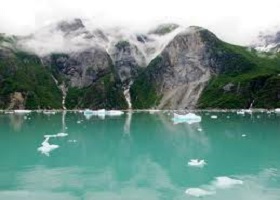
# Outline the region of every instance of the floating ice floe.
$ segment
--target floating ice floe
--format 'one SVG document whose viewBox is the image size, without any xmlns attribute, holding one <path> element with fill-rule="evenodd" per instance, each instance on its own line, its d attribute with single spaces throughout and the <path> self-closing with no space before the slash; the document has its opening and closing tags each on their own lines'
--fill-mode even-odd
<svg viewBox="0 0 280 200">
<path fill-rule="evenodd" d="M 57 133 L 56 136 L 59 137 L 65 137 L 69 135 L 66 133 Z"/>
<path fill-rule="evenodd" d="M 242 185 L 243 183 L 243 181 L 241 180 L 231 178 L 226 176 L 221 176 L 223 177 L 216 177 L 216 181 L 215 179 L 212 183 L 213 187 L 214 185 L 216 188 L 225 189 L 230 188 L 237 185 Z"/>
<path fill-rule="evenodd" d="M 119 116 L 124 114 L 124 112 L 123 111 L 115 110 L 111 110 L 109 111 L 108 112 L 107 110 L 106 115 L 113 116 Z"/>
<path fill-rule="evenodd" d="M 54 150 L 60 147 L 58 146 L 60 145 L 51 144 L 50 145 L 48 141 L 50 137 L 46 137 L 46 139 L 42 142 L 41 146 L 42 144 L 42 146 L 38 148 L 38 151 L 42 152 L 40 153 L 47 155 L 45 156 L 49 156 L 49 153 Z"/>
<path fill-rule="evenodd" d="M 53 114 L 56 114 L 56 112 L 54 111 L 43 111 L 43 114 L 49 115 Z"/>
<path fill-rule="evenodd" d="M 86 115 L 93 115 L 97 112 L 89 109 L 85 109 L 87 110 L 84 110 L 83 114 Z"/>
<path fill-rule="evenodd" d="M 86 119 L 90 119 L 93 116 L 97 116 L 103 119 L 104 119 L 106 115 L 109 116 L 119 116 L 124 114 L 124 112 L 119 110 L 112 110 L 106 111 L 105 109 L 95 110 L 86 109 L 84 112 L 84 117 L 85 115 Z"/>
<path fill-rule="evenodd" d="M 236 112 L 238 113 L 236 114 L 243 115 L 245 114 L 245 111 L 243 110 L 241 110 Z"/>
<path fill-rule="evenodd" d="M 276 108 L 275 111 L 276 113 L 280 113 L 280 108 Z"/>
<path fill-rule="evenodd" d="M 205 160 L 201 159 L 203 160 L 194 159 L 192 159 L 188 162 L 188 166 L 195 167 L 204 167 L 207 163 L 206 164 Z"/>
<path fill-rule="evenodd" d="M 192 196 L 197 197 L 201 197 L 211 195 L 213 195 L 217 192 L 213 191 L 210 191 L 199 188 L 188 188 L 185 192 L 186 194 Z"/>
<path fill-rule="evenodd" d="M 31 113 L 31 110 L 14 110 L 14 113 L 19 114 L 24 114 Z"/>
<path fill-rule="evenodd" d="M 246 134 L 243 134 L 240 136 L 245 137 L 246 137 Z"/>
<path fill-rule="evenodd" d="M 252 114 L 253 111 L 250 109 L 247 109 L 243 110 L 245 113 Z"/>
<path fill-rule="evenodd" d="M 15 112 L 11 111 L 5 111 L 4 114 L 13 114 Z"/>
<path fill-rule="evenodd" d="M 183 123 L 185 122 L 189 124 L 201 122 L 201 116 L 199 116 L 193 113 L 189 113 L 185 115 L 182 115 L 174 113 L 174 115 L 173 119 L 172 119 L 175 124 L 179 123 Z"/>
<path fill-rule="evenodd" d="M 211 117 L 212 119 L 216 119 L 219 118 L 215 115 L 212 115 Z"/>
</svg>

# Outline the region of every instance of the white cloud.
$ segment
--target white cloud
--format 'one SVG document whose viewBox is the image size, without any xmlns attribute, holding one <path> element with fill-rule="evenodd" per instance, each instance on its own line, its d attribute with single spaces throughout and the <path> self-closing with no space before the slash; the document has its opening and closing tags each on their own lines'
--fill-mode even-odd
<svg viewBox="0 0 280 200">
<path fill-rule="evenodd" d="M 17 34 L 26 34 L 53 21 L 64 18 L 73 17 L 91 18 L 97 25 L 111 26 L 118 25 L 129 26 L 135 29 L 142 29 L 148 27 L 158 22 L 167 21 L 171 21 L 178 22 L 185 25 L 196 25 L 205 27 L 211 30 L 223 39 L 233 43 L 246 44 L 258 31 L 275 25 L 280 24 L 280 0 L 237 0 L 233 1 L 215 0 L 208 1 L 204 0 L 152 0 L 154 1 L 146 0 L 137 1 L 125 0 L 55 0 L 10 0 L 1 2 L 0 15 L 0 32 L 7 32 Z"/>
</svg>

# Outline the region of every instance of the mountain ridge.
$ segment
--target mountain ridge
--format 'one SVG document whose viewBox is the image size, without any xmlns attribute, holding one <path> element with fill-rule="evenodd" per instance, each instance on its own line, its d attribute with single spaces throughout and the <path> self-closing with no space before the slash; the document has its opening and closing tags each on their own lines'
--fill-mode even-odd
<svg viewBox="0 0 280 200">
<path fill-rule="evenodd" d="M 278 82 L 278 73 L 280 73 L 280 62 L 277 54 L 264 52 L 260 53 L 253 48 L 233 45 L 223 42 L 211 32 L 201 27 L 192 26 L 187 28 L 174 24 L 163 24 L 146 33 L 130 33 L 119 30 L 111 33 L 100 29 L 88 30 L 80 19 L 75 19 L 69 22 L 63 21 L 48 27 L 32 35 L 24 37 L 8 37 L 2 34 L 0 36 L 0 68 L 3 72 L 0 82 L 1 88 L 9 88 L 0 90 L 0 107 L 4 109 L 27 108 L 65 108 L 69 109 L 82 108 L 92 108 L 127 109 L 131 103 L 133 109 L 146 109 L 150 108 L 169 109 L 218 108 L 246 108 L 252 101 L 258 107 L 279 107 L 280 90 Z M 38 70 L 46 74 L 49 86 L 44 89 L 48 95 L 46 102 L 51 101 L 56 102 L 42 103 L 38 99 L 45 98 L 45 93 L 41 93 L 35 90 L 35 86 L 42 87 L 40 78 L 35 78 L 32 86 L 31 82 L 25 88 L 15 84 L 17 77 L 12 78 L 8 71 L 10 65 L 17 65 L 17 71 L 23 66 L 27 66 L 26 76 L 28 77 L 34 70 L 31 66 L 36 64 Z M 15 96 L 22 100 L 17 103 L 10 103 L 15 101 Z M 13 60 L 17 60 L 17 64 L 6 64 Z M 32 91 L 36 97 L 29 97 Z M 267 86 L 273 84 L 271 91 Z M 260 93 L 263 97 L 256 97 Z M 52 89 L 56 84 L 56 90 Z"/>
</svg>

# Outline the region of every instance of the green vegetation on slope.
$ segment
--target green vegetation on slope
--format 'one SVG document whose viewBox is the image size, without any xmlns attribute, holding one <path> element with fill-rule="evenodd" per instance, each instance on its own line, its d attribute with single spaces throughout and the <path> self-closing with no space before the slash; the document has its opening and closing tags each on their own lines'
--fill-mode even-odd
<svg viewBox="0 0 280 200">
<path fill-rule="evenodd" d="M 221 42 L 220 51 L 227 52 L 232 52 L 232 55 L 238 55 L 238 59 L 232 63 L 232 59 L 224 60 L 224 69 L 221 74 L 214 76 L 204 90 L 199 100 L 198 107 L 201 108 L 229 108 L 227 109 L 236 108 L 249 108 L 252 102 L 254 108 L 275 108 L 280 106 L 280 78 L 278 75 L 280 72 L 280 59 L 275 55 L 273 56 L 269 54 L 261 54 L 253 50 L 243 47 Z M 237 70 L 244 67 L 241 71 Z"/>
<path fill-rule="evenodd" d="M 159 101 L 161 97 L 161 96 L 157 94 L 156 89 L 157 87 L 152 80 L 153 78 L 151 75 L 153 71 L 157 71 L 157 67 L 162 60 L 162 57 L 158 56 L 153 60 L 151 62 L 148 66 L 146 70 L 142 73 L 139 76 L 135 81 L 130 90 L 131 95 L 131 99 L 133 108 L 138 109 L 144 109 L 148 108 L 155 107 Z"/>
<path fill-rule="evenodd" d="M 36 56 L 32 55 L 22 52 L 11 53 L 7 58 L 7 55 L 0 56 L 0 75 L 1 73 L 0 82 L 0 108 L 3 109 L 9 108 L 11 101 L 11 95 L 15 92 L 21 93 L 24 98 L 25 108 L 29 109 L 48 108 L 61 108 L 61 93 L 57 87 L 48 70 L 41 65 L 40 59 Z"/>
<path fill-rule="evenodd" d="M 77 88 L 75 87 L 69 88 L 68 93 L 66 99 L 66 106 L 68 109 L 81 108 L 102 109 L 100 108 L 113 109 L 127 109 L 127 104 L 123 94 L 120 88 L 115 81 L 113 74 L 107 74 L 96 82 L 91 85 L 91 86 L 83 88 Z"/>
</svg>

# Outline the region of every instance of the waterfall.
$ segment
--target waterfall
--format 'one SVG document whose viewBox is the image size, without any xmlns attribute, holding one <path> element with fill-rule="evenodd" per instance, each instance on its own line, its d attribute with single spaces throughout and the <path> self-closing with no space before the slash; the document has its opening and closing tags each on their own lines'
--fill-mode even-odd
<svg viewBox="0 0 280 200">
<path fill-rule="evenodd" d="M 255 100 L 253 100 L 250 105 L 249 109 L 252 109 L 254 101 Z"/>
<path fill-rule="evenodd" d="M 125 90 L 124 89 L 124 94 L 126 101 L 128 105 L 128 109 L 132 109 L 132 106 L 130 92 L 130 88 L 129 88 Z"/>
</svg>

